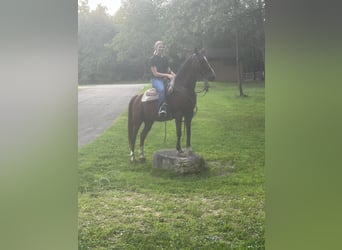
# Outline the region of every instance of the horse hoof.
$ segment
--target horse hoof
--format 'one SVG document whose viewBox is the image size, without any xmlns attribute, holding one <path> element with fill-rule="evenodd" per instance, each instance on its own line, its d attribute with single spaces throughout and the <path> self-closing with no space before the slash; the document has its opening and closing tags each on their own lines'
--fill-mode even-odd
<svg viewBox="0 0 342 250">
<path fill-rule="evenodd" d="M 186 149 L 186 154 L 189 156 L 193 154 L 193 151 L 191 147 L 190 147 Z"/>
<path fill-rule="evenodd" d="M 178 156 L 183 157 L 187 156 L 185 152 L 183 150 L 179 150 L 178 152 Z"/>
<path fill-rule="evenodd" d="M 144 158 L 141 158 L 139 159 L 141 163 L 142 163 L 146 162 L 146 158 L 142 157 Z"/>
</svg>

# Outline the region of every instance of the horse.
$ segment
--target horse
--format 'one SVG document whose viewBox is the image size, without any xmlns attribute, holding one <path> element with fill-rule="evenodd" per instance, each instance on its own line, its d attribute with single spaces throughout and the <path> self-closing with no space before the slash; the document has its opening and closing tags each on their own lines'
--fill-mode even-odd
<svg viewBox="0 0 342 250">
<path fill-rule="evenodd" d="M 166 95 L 166 100 L 168 109 L 169 117 L 165 118 L 160 118 L 158 115 L 158 107 L 157 100 L 146 102 L 142 102 L 143 94 L 134 95 L 129 102 L 128 109 L 128 135 L 130 151 L 131 163 L 136 161 L 134 152 L 136 139 L 140 127 L 144 122 L 144 127 L 140 135 L 140 154 L 139 159 L 142 163 L 146 160 L 144 154 L 144 141 L 152 126 L 155 121 L 162 121 L 175 119 L 177 140 L 176 149 L 179 155 L 183 154 L 180 141 L 182 133 L 181 134 L 182 120 L 184 118 L 186 133 L 186 144 L 187 152 L 192 152 L 191 145 L 191 123 L 196 105 L 196 97 L 195 88 L 197 80 L 202 79 L 206 81 L 213 81 L 216 76 L 212 67 L 209 63 L 205 55 L 203 50 L 199 51 L 195 48 L 195 52 L 189 57 L 185 61 L 181 66 L 177 73 L 173 83 L 173 90 L 172 94 Z"/>
</svg>

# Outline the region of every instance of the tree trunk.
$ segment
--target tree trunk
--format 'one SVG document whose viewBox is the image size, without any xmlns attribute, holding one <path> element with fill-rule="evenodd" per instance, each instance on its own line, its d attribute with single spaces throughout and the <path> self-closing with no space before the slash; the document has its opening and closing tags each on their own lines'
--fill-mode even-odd
<svg viewBox="0 0 342 250">
<path fill-rule="evenodd" d="M 239 88 L 240 97 L 245 96 L 243 92 L 242 86 L 241 75 L 240 65 L 239 52 L 238 32 L 238 29 L 236 25 L 235 37 L 235 41 L 236 55 L 236 62 L 237 80 Z"/>
<path fill-rule="evenodd" d="M 240 97 L 241 97 L 245 96 L 243 92 L 242 86 L 241 73 L 240 67 L 239 48 L 239 43 L 238 28 L 239 24 L 238 26 L 238 7 L 239 3 L 238 0 L 235 0 L 234 3 L 235 4 L 234 8 L 234 12 L 236 12 L 232 15 L 235 16 L 235 40 L 236 58 L 236 65 L 237 77 L 237 81 L 239 88 Z"/>
</svg>

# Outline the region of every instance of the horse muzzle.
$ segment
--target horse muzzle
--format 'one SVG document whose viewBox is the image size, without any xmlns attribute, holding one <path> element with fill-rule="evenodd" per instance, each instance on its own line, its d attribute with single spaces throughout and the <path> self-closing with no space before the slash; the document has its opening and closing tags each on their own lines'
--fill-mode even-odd
<svg viewBox="0 0 342 250">
<path fill-rule="evenodd" d="M 208 81 L 213 81 L 217 78 L 216 77 L 215 73 L 213 73 L 211 74 L 206 77 Z"/>
</svg>

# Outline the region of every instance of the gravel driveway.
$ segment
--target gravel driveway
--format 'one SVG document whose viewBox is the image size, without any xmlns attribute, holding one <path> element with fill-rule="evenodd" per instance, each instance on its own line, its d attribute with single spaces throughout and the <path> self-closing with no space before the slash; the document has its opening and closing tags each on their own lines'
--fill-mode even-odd
<svg viewBox="0 0 342 250">
<path fill-rule="evenodd" d="M 78 148 L 82 147 L 96 138 L 114 123 L 112 122 L 127 109 L 130 98 L 147 85 L 145 84 L 114 84 L 112 85 L 102 85 L 80 86 L 78 92 Z"/>
</svg>

